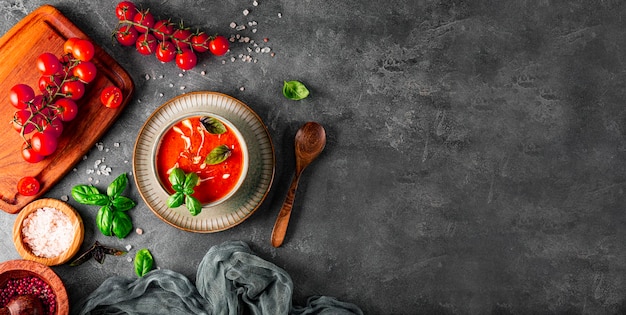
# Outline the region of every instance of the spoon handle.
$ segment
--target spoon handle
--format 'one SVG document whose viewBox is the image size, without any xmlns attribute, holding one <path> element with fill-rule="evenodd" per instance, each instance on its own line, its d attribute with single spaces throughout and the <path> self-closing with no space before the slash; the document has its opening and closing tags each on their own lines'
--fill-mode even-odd
<svg viewBox="0 0 626 315">
<path fill-rule="evenodd" d="M 297 189 L 300 176 L 300 172 L 296 172 L 295 176 L 294 176 L 288 191 L 287 195 L 274 225 L 271 238 L 271 242 L 274 247 L 280 247 L 284 240 L 294 201 Z"/>
</svg>

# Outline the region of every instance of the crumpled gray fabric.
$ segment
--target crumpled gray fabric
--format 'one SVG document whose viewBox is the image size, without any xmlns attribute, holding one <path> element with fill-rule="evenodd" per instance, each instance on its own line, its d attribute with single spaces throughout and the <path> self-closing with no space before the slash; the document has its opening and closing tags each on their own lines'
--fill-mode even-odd
<svg viewBox="0 0 626 315">
<path fill-rule="evenodd" d="M 210 248 L 198 267 L 195 286 L 185 276 L 170 270 L 154 270 L 140 278 L 132 279 L 116 276 L 106 280 L 73 310 L 72 314 L 161 314 L 165 315 L 204 314 L 210 315 L 225 314 L 231 315 L 240 314 L 269 315 L 292 314 L 297 315 L 364 314 L 356 305 L 325 296 L 310 297 L 306 305 L 301 307 L 292 305 L 293 282 L 288 274 L 281 268 L 255 255 L 246 243 L 239 241 L 230 241 Z"/>
</svg>

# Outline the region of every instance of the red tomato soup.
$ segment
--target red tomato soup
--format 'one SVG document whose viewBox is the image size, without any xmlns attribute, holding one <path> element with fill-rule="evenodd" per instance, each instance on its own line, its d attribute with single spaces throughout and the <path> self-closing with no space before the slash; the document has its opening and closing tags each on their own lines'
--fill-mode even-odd
<svg viewBox="0 0 626 315">
<path fill-rule="evenodd" d="M 194 189 L 194 196 L 203 204 L 215 202 L 230 193 L 237 184 L 242 173 L 243 159 L 243 154 L 240 142 L 235 133 L 228 125 L 224 124 L 227 130 L 225 133 L 217 135 L 208 133 L 200 123 L 200 115 L 181 120 L 171 127 L 162 137 L 156 155 L 156 166 L 158 175 L 162 185 L 170 194 L 175 193 L 168 178 L 170 172 L 175 168 L 181 168 L 185 173 L 196 172 L 200 179 L 198 185 Z M 231 155 L 224 161 L 215 165 L 209 165 L 204 162 L 210 151 L 221 145 L 226 145 L 231 151 Z"/>
</svg>

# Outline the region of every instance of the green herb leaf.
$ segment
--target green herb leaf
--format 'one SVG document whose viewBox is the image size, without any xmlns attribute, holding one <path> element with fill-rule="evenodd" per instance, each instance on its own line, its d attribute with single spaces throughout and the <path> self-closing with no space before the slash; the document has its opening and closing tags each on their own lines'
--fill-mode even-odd
<svg viewBox="0 0 626 315">
<path fill-rule="evenodd" d="M 109 199 L 107 195 L 101 194 L 96 187 L 91 186 L 87 185 L 77 185 L 72 188 L 71 194 L 74 199 L 78 202 L 82 204 L 91 205 L 105 206 L 109 203 Z"/>
<path fill-rule="evenodd" d="M 194 196 L 186 195 L 185 200 L 186 207 L 187 207 L 191 215 L 194 216 L 198 215 L 202 210 L 202 206 L 198 199 L 197 200 Z"/>
<path fill-rule="evenodd" d="M 199 180 L 199 176 L 194 172 L 192 172 L 187 174 L 186 173 L 185 181 L 183 187 L 184 190 L 191 189 L 192 189 L 197 185 Z"/>
<path fill-rule="evenodd" d="M 138 276 L 138 277 L 142 277 L 152 269 L 154 260 L 149 250 L 144 248 L 138 251 L 135 256 L 134 264 L 135 272 Z"/>
<path fill-rule="evenodd" d="M 110 198 L 114 199 L 122 194 L 122 193 L 126 188 L 128 183 L 128 179 L 127 178 L 126 173 L 123 173 L 117 177 L 107 188 L 107 194 Z"/>
<path fill-rule="evenodd" d="M 229 157 L 230 157 L 232 153 L 230 149 L 229 149 L 227 145 L 221 145 L 211 150 L 205 161 L 205 162 L 210 165 L 215 165 L 220 163 L 224 161 Z"/>
<path fill-rule="evenodd" d="M 133 208 L 136 204 L 133 200 L 127 197 L 123 196 L 117 196 L 112 202 L 112 204 L 115 209 L 115 210 L 122 211 L 127 211 Z"/>
<path fill-rule="evenodd" d="M 96 219 L 96 223 L 98 228 L 104 236 L 111 236 L 113 232 L 112 226 L 113 220 L 113 211 L 109 205 L 100 208 L 97 214 Z"/>
<path fill-rule="evenodd" d="M 185 197 L 185 195 L 181 192 L 177 192 L 168 197 L 167 202 L 167 206 L 170 208 L 176 208 L 182 205 L 184 201 Z"/>
<path fill-rule="evenodd" d="M 179 168 L 174 168 L 170 174 L 169 176 L 169 180 L 175 190 L 178 191 L 180 190 L 176 190 L 176 186 L 180 187 L 184 184 L 185 180 L 185 174 L 183 170 Z"/>
<path fill-rule="evenodd" d="M 121 239 L 127 236 L 131 232 L 132 228 L 132 222 L 130 216 L 125 212 L 119 211 L 115 211 L 113 214 L 112 229 L 113 233 L 119 238 Z"/>
<path fill-rule="evenodd" d="M 201 124 L 205 130 L 211 134 L 222 134 L 227 132 L 227 130 L 224 124 L 219 120 L 213 117 L 205 116 L 204 116 L 200 118 L 200 120 Z"/>
<path fill-rule="evenodd" d="M 300 100 L 305 98 L 309 96 L 309 91 L 304 84 L 298 81 L 284 81 L 284 84 L 282 92 L 285 97 L 292 100 Z"/>
</svg>

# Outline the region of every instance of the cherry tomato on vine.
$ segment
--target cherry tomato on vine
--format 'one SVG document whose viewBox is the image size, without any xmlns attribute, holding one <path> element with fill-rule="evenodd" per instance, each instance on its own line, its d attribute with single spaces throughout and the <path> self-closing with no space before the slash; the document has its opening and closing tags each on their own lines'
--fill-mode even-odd
<svg viewBox="0 0 626 315">
<path fill-rule="evenodd" d="M 119 20 L 128 20 L 132 21 L 137 11 L 135 4 L 129 1 L 122 1 L 117 4 L 116 9 L 116 15 Z"/>
<path fill-rule="evenodd" d="M 229 42 L 227 38 L 221 35 L 218 35 L 209 42 L 209 48 L 211 52 L 215 55 L 219 56 L 223 55 L 228 51 L 229 47 Z"/>
<path fill-rule="evenodd" d="M 41 186 L 38 180 L 34 177 L 30 176 L 28 176 L 21 178 L 18 182 L 17 187 L 18 191 L 21 195 L 28 196 L 32 196 L 36 195 L 39 191 Z"/>
<path fill-rule="evenodd" d="M 55 152 L 58 144 L 57 138 L 52 135 L 48 133 L 44 133 L 43 131 L 36 131 L 32 136 L 30 141 L 33 148 L 35 152 L 44 156 L 48 156 Z"/>
<path fill-rule="evenodd" d="M 93 44 L 89 40 L 83 39 L 79 39 L 74 42 L 72 51 L 72 55 L 77 59 L 81 61 L 90 61 L 94 57 L 95 53 L 95 48 Z"/>
<path fill-rule="evenodd" d="M 30 103 L 31 107 L 31 110 L 39 110 L 43 108 L 44 104 L 44 99 L 43 95 L 39 94 L 40 95 L 36 95 Z"/>
<path fill-rule="evenodd" d="M 77 80 L 75 81 L 68 81 L 62 84 L 61 89 L 61 94 L 62 92 L 65 96 L 65 97 L 69 98 L 73 100 L 78 100 L 82 98 L 84 96 L 85 92 L 85 87 L 83 83 Z"/>
<path fill-rule="evenodd" d="M 176 55 L 176 63 L 179 68 L 183 70 L 190 70 L 196 66 L 197 62 L 197 57 L 193 51 L 188 49 L 184 49 L 184 50 Z"/>
<path fill-rule="evenodd" d="M 155 52 L 157 48 L 157 41 L 153 35 L 148 33 L 140 34 L 136 42 L 136 48 L 139 53 L 143 55 L 149 55 Z"/>
<path fill-rule="evenodd" d="M 126 46 L 130 46 L 135 45 L 135 41 L 136 42 L 138 37 L 138 33 L 136 29 L 131 25 L 123 25 L 116 31 L 115 36 L 117 40 L 121 45 Z"/>
<path fill-rule="evenodd" d="M 24 128 L 24 134 L 28 134 L 33 131 L 35 130 L 35 126 L 33 124 L 27 123 L 30 118 L 31 114 L 30 110 L 22 109 L 16 111 L 11 122 L 14 129 L 18 132 L 22 132 L 22 128 Z"/>
<path fill-rule="evenodd" d="M 54 106 L 58 116 L 62 121 L 67 122 L 73 120 L 77 116 L 78 112 L 78 107 L 76 103 L 72 99 L 66 98 L 62 98 L 57 100 L 54 104 Z"/>
<path fill-rule="evenodd" d="M 43 124 L 43 132 L 46 133 L 50 134 L 57 138 L 60 137 L 63 131 L 63 123 L 60 117 L 57 116 L 49 120 L 50 121 L 46 120 Z"/>
<path fill-rule="evenodd" d="M 35 96 L 34 90 L 28 85 L 24 84 L 17 84 L 10 89 L 9 96 L 10 102 L 15 108 L 19 109 L 23 109 L 27 107 L 29 103 Z"/>
<path fill-rule="evenodd" d="M 97 68 L 92 62 L 86 61 L 81 62 L 72 69 L 72 74 L 84 83 L 89 83 L 93 81 L 96 77 L 97 73 Z"/>
<path fill-rule="evenodd" d="M 38 83 L 38 87 L 41 92 L 47 95 L 52 95 L 56 93 L 59 89 L 63 79 L 60 75 L 56 74 L 54 75 L 42 75 L 39 80 Z"/>
<path fill-rule="evenodd" d="M 52 75 L 60 72 L 63 70 L 63 66 L 57 57 L 51 53 L 47 52 L 38 56 L 36 63 L 37 68 L 41 74 L 46 75 Z"/>
<path fill-rule="evenodd" d="M 178 49 L 191 49 L 191 43 L 190 41 L 192 36 L 192 32 L 188 29 L 176 29 L 172 35 L 172 40 Z"/>
<path fill-rule="evenodd" d="M 138 32 L 142 33 L 146 33 L 150 28 L 153 28 L 155 21 L 154 17 L 153 17 L 152 13 L 149 12 L 149 10 L 140 10 L 133 18 L 133 22 L 136 23 L 135 28 Z"/>
<path fill-rule="evenodd" d="M 74 45 L 79 38 L 73 37 L 66 40 L 63 46 L 63 50 L 65 54 L 72 54 Z"/>
<path fill-rule="evenodd" d="M 192 35 L 191 40 L 192 47 L 194 51 L 201 52 L 205 52 L 209 50 L 209 46 L 210 38 L 207 33 L 201 32 L 200 33 Z"/>
<path fill-rule="evenodd" d="M 154 24 L 154 28 L 153 33 L 154 37 L 161 41 L 167 40 L 173 33 L 174 31 L 174 24 L 169 20 L 159 20 Z"/>
<path fill-rule="evenodd" d="M 22 147 L 22 149 L 21 154 L 24 160 L 30 163 L 35 163 L 39 162 L 44 159 L 44 156 L 34 151 L 32 147 L 29 143 L 25 142 Z"/>
<path fill-rule="evenodd" d="M 115 108 L 119 107 L 122 103 L 123 99 L 122 92 L 118 87 L 114 86 L 110 86 L 105 88 L 102 92 L 100 96 L 101 103 L 106 107 L 111 108 Z"/>
<path fill-rule="evenodd" d="M 168 41 L 164 41 L 160 43 L 159 44 L 157 48 L 156 55 L 156 56 L 158 60 L 164 63 L 170 62 L 175 59 L 176 55 L 176 48 L 174 44 L 172 42 Z"/>
</svg>

